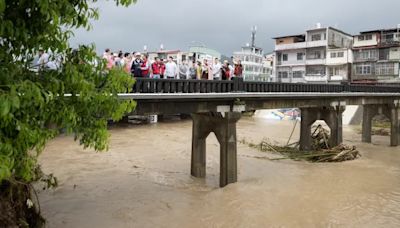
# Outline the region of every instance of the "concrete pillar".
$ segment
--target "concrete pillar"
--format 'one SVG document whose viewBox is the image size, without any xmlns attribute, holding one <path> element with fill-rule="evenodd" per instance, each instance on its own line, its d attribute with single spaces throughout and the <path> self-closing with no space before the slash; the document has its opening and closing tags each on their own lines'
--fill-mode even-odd
<svg viewBox="0 0 400 228">
<path fill-rule="evenodd" d="M 342 121 L 343 117 L 343 113 L 345 109 L 345 106 L 336 106 L 336 107 L 323 110 L 322 111 L 322 118 L 330 128 L 331 132 L 330 138 L 328 143 L 330 147 L 334 147 L 340 145 L 343 141 L 343 125 Z"/>
<path fill-rule="evenodd" d="M 304 151 L 308 151 L 312 149 L 311 127 L 311 126 L 316 120 L 315 111 L 314 113 L 312 108 L 301 108 L 301 118 L 300 137 L 300 150 Z"/>
<path fill-rule="evenodd" d="M 195 177 L 204 178 L 206 175 L 206 137 L 212 132 L 214 132 L 220 144 L 220 187 L 223 187 L 231 183 L 237 182 L 237 147 L 236 124 L 241 117 L 241 113 L 228 112 L 223 115 L 220 113 L 208 113 L 192 114 L 193 122 L 192 152 L 191 165 L 191 175 Z"/>
<path fill-rule="evenodd" d="M 371 143 L 372 135 L 371 137 L 372 127 L 372 120 L 374 116 L 378 114 L 378 110 L 376 106 L 374 105 L 363 105 L 363 111 L 362 130 L 362 142 L 369 143 Z"/>
<path fill-rule="evenodd" d="M 394 147 L 399 145 L 400 139 L 400 119 L 399 121 L 400 113 L 400 109 L 394 106 L 390 108 L 390 112 L 391 128 L 391 134 L 390 145 Z"/>
<path fill-rule="evenodd" d="M 206 138 L 211 132 L 209 124 L 207 122 L 207 117 L 203 115 L 197 114 L 193 114 L 192 117 L 193 121 L 192 138 L 192 144 L 191 167 L 191 175 L 195 177 L 202 178 L 206 177 Z"/>
<path fill-rule="evenodd" d="M 237 147 L 236 124 L 239 119 L 240 119 L 241 115 L 240 113 L 232 113 L 225 113 L 225 117 L 216 126 L 214 131 L 220 144 L 220 187 L 223 187 L 231 183 L 237 182 Z"/>
</svg>

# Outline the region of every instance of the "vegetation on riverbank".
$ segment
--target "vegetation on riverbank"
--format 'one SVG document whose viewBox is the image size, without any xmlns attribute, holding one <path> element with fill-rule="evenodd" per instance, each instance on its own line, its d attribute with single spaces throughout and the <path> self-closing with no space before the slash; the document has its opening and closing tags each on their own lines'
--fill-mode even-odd
<svg viewBox="0 0 400 228">
<path fill-rule="evenodd" d="M 107 121 L 111 119 L 117 121 L 134 108 L 136 102 L 119 100 L 117 94 L 123 93 L 132 88 L 134 81 L 129 74 L 120 69 L 105 71 L 105 62 L 97 56 L 94 45 L 81 46 L 73 50 L 69 44 L 69 38 L 73 35 L 72 31 L 79 28 L 90 29 L 90 19 L 98 19 L 98 10 L 92 7 L 95 0 L 78 0 L 74 1 L 60 0 L 56 2 L 49 0 L 34 1 L 16 0 L 0 0 L 0 191 L 0 227 L 39 227 L 44 224 L 40 214 L 40 208 L 30 184 L 43 178 L 37 160 L 47 141 L 58 135 L 61 129 L 75 136 L 75 140 L 85 147 L 91 147 L 98 151 L 108 150 L 108 142 Z M 32 70 L 32 63 L 39 51 L 50 52 L 61 59 L 61 66 L 56 70 L 47 69 L 41 65 L 38 70 Z M 118 4 L 127 6 L 135 2 L 135 0 L 113 0 Z"/>
</svg>

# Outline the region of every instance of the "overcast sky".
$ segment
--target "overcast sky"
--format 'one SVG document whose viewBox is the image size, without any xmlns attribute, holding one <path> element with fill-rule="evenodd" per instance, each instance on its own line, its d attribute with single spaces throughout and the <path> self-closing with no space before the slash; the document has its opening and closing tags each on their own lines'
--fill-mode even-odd
<svg viewBox="0 0 400 228">
<path fill-rule="evenodd" d="M 92 22 L 93 29 L 88 32 L 81 30 L 75 32 L 75 36 L 71 41 L 72 45 L 95 43 L 99 53 L 108 47 L 113 50 L 136 51 L 142 51 L 144 45 L 148 45 L 148 50 L 159 50 L 160 44 L 164 44 L 165 49 L 174 49 L 187 50 L 193 41 L 200 42 L 226 55 L 231 56 L 233 51 L 240 50 L 240 47 L 250 42 L 251 28 L 254 24 L 258 26 L 256 42 L 266 52 L 272 51 L 274 45 L 272 37 L 302 33 L 319 22 L 324 26 L 333 26 L 352 34 L 365 30 L 396 27 L 400 22 L 400 0 L 261 0 L 138 0 L 137 4 L 128 7 L 116 7 L 113 1 L 100 0 L 95 6 L 100 9 L 100 20 Z"/>
</svg>

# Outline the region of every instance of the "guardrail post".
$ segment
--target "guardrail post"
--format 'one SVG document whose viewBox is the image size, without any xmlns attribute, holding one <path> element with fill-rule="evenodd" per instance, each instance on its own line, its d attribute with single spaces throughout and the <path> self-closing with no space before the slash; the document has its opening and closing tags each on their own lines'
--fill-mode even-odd
<svg viewBox="0 0 400 228">
<path fill-rule="evenodd" d="M 236 92 L 247 92 L 245 91 L 244 90 L 244 81 L 243 77 L 235 77 L 231 80 L 233 80 L 233 91 Z"/>
</svg>

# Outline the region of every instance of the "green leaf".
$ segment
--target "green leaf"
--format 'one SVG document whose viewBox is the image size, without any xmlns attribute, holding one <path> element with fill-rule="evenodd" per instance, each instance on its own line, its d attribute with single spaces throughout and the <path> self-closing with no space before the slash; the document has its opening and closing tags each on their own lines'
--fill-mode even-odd
<svg viewBox="0 0 400 228">
<path fill-rule="evenodd" d="M 5 5 L 5 0 L 0 0 L 0 14 L 4 12 L 5 11 L 6 3 Z"/>
<path fill-rule="evenodd" d="M 0 117 L 4 117 L 5 116 L 9 113 L 10 109 L 10 104 L 8 99 L 2 99 L 0 105 Z"/>
</svg>

